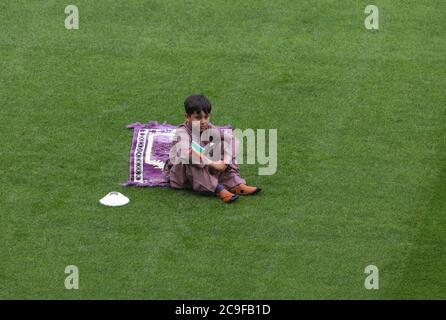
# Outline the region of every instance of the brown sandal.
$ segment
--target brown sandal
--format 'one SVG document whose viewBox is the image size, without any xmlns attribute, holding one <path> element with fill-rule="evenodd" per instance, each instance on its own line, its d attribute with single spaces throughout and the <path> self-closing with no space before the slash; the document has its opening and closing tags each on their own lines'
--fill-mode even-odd
<svg viewBox="0 0 446 320">
<path fill-rule="evenodd" d="M 230 203 L 238 199 L 240 197 L 236 194 L 234 194 L 225 189 L 224 189 L 217 193 L 217 196 L 222 200 L 227 203 Z"/>
<path fill-rule="evenodd" d="M 238 195 L 253 195 L 261 191 L 261 188 L 257 187 L 248 186 L 244 184 L 240 184 L 234 187 L 235 188 L 230 189 L 230 191 Z"/>
</svg>

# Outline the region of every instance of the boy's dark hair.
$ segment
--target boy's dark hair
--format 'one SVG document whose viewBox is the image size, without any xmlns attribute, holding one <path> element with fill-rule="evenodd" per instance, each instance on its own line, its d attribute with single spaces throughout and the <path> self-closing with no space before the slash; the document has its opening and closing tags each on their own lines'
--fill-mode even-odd
<svg viewBox="0 0 446 320">
<path fill-rule="evenodd" d="M 200 114 L 202 110 L 205 114 L 207 114 L 211 113 L 212 106 L 211 103 L 206 96 L 199 94 L 196 95 L 192 95 L 186 98 L 184 102 L 185 110 L 185 112 L 189 115 L 191 115 L 196 112 Z"/>
</svg>

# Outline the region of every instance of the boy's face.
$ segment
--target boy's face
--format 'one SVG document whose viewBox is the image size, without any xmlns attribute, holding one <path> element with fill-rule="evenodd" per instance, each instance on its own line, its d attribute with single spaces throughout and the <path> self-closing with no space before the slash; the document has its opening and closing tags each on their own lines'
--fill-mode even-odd
<svg viewBox="0 0 446 320">
<path fill-rule="evenodd" d="M 207 129 L 208 127 L 210 116 L 210 114 L 207 114 L 202 111 L 201 112 L 201 113 L 194 112 L 193 114 L 189 115 L 186 112 L 185 116 L 186 120 L 192 125 L 192 124 L 194 121 L 198 121 L 200 125 L 200 132 L 201 132 Z"/>
</svg>

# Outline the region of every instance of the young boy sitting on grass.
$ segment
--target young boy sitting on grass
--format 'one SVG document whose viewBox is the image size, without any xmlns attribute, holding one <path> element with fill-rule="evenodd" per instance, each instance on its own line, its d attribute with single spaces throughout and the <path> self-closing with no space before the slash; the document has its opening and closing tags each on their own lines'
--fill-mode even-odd
<svg viewBox="0 0 446 320">
<path fill-rule="evenodd" d="M 261 188 L 245 185 L 245 180 L 240 177 L 239 169 L 232 151 L 232 139 L 223 133 L 210 123 L 211 103 L 204 95 L 191 95 L 184 101 L 185 111 L 185 122 L 176 129 L 176 139 L 169 159 L 166 164 L 164 169 L 168 175 L 171 187 L 180 189 L 191 188 L 195 191 L 213 193 L 226 203 L 230 203 L 238 199 L 239 195 L 252 195 L 258 193 Z M 195 136 L 199 129 L 200 134 L 204 136 L 209 133 L 209 141 L 202 141 Z M 217 135 L 221 139 L 215 139 L 217 143 L 212 142 Z"/>
</svg>

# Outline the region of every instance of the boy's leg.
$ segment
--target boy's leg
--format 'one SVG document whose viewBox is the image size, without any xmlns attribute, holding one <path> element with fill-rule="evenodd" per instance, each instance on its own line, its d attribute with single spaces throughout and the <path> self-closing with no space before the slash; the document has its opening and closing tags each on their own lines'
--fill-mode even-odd
<svg viewBox="0 0 446 320">
<path fill-rule="evenodd" d="M 222 172 L 218 175 L 218 182 L 223 185 L 224 185 L 227 190 L 229 190 L 240 184 L 244 184 L 247 182 L 242 178 L 240 177 L 240 173 L 238 167 L 238 166 L 231 164 L 228 169 Z"/>
<path fill-rule="evenodd" d="M 202 192 L 213 193 L 217 195 L 220 199 L 227 203 L 230 203 L 238 199 L 238 195 L 232 193 L 227 190 L 223 184 L 219 184 L 218 179 L 218 175 L 214 172 L 207 166 L 202 167 L 198 166 L 192 166 L 188 165 L 185 169 L 188 180 L 192 185 L 192 188 L 196 191 Z"/>
<path fill-rule="evenodd" d="M 186 188 L 191 188 L 196 191 L 214 193 L 225 202 L 229 203 L 234 201 L 239 197 L 224 188 L 224 185 L 219 184 L 217 176 L 212 174 L 207 166 L 203 167 L 191 165 L 175 165 L 170 172 L 170 187 L 181 189 Z"/>
<path fill-rule="evenodd" d="M 257 193 L 261 191 L 261 189 L 257 187 L 251 186 L 246 185 L 246 181 L 240 177 L 239 169 L 237 165 L 231 164 L 229 168 L 220 174 L 218 179 L 219 183 L 223 184 L 230 192 L 240 195 L 252 195 Z"/>
<path fill-rule="evenodd" d="M 218 178 L 210 173 L 208 165 L 203 167 L 192 165 L 183 165 L 184 167 L 186 177 L 188 181 L 192 186 L 193 190 L 201 192 L 209 192 L 214 193 L 217 187 L 218 183 Z"/>
</svg>

